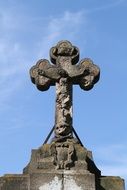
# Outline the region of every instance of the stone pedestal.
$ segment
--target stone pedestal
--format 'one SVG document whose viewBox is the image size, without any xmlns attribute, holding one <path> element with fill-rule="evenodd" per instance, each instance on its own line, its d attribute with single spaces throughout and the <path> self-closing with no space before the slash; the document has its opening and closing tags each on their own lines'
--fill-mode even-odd
<svg viewBox="0 0 127 190">
<path fill-rule="evenodd" d="M 30 190 L 95 190 L 95 179 L 93 174 L 84 174 L 79 173 L 77 174 L 72 172 L 66 172 L 62 171 L 60 172 L 52 173 L 48 173 L 34 174 L 30 175 L 30 182 L 31 180 L 30 186 Z"/>
<path fill-rule="evenodd" d="M 48 190 L 52 189 L 53 190 L 84 190 L 96 190 L 95 177 L 96 179 L 95 174 L 96 175 L 100 176 L 100 172 L 97 168 L 93 163 L 92 158 L 92 153 L 77 143 L 72 144 L 74 145 L 73 149 L 70 149 L 71 151 L 73 150 L 73 159 L 74 161 L 69 169 L 59 169 L 57 166 L 57 162 L 55 165 L 54 160 L 55 155 L 53 153 L 52 148 L 52 144 L 46 144 L 41 147 L 37 150 L 33 150 L 30 163 L 24 169 L 23 173 L 30 176 L 30 190 Z M 61 149 L 60 154 L 61 152 L 60 158 L 63 158 L 63 163 L 64 162 L 66 162 L 66 152 L 65 144 L 63 144 L 63 152 Z M 57 155 L 58 161 L 59 159 Z M 68 148 L 69 149 L 69 146 L 67 146 Z M 95 172 L 96 174 L 93 173 Z M 62 156 L 63 153 L 63 157 Z"/>
<path fill-rule="evenodd" d="M 74 162 L 69 169 L 58 169 L 54 163 L 54 155 L 50 154 L 52 153 L 51 148 L 51 144 L 46 144 L 36 150 L 32 150 L 32 154 L 30 162 L 23 170 L 23 174 L 15 175 L 6 175 L 0 178 L 0 190 L 125 190 L 124 184 L 124 180 L 119 177 L 105 177 L 101 176 L 101 173 L 96 166 L 93 161 L 92 157 L 92 153 L 78 143 L 75 143 L 74 146 L 75 153 L 73 156 Z"/>
</svg>

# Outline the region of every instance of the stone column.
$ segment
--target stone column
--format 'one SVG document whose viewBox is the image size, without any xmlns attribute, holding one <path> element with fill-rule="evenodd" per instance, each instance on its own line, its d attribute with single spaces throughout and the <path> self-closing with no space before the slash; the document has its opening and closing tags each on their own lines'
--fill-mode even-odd
<svg viewBox="0 0 127 190">
<path fill-rule="evenodd" d="M 63 78 L 60 78 L 59 82 L 56 83 L 56 105 L 55 122 L 55 136 L 59 138 L 62 136 L 72 136 L 72 85 L 71 81 L 67 78 L 61 77 Z"/>
</svg>

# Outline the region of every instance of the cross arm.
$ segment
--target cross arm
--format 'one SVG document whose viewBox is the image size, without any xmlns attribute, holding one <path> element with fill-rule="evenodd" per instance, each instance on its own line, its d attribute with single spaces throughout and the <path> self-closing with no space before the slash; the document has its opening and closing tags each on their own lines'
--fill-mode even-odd
<svg viewBox="0 0 127 190">
<path fill-rule="evenodd" d="M 67 72 L 60 67 L 59 67 L 55 65 L 51 65 L 48 60 L 44 59 L 40 59 L 30 70 L 30 74 L 31 80 L 36 86 L 40 91 L 44 91 L 49 89 L 49 87 L 55 85 L 55 84 L 61 77 L 62 76 L 66 76 L 67 74 Z"/>
<path fill-rule="evenodd" d="M 37 64 L 33 66 L 30 70 L 30 76 L 31 80 L 36 86 L 39 90 L 44 91 L 49 89 L 50 85 L 53 85 L 50 79 L 50 78 L 40 75 L 40 71 L 43 67 L 43 71 L 44 70 L 49 67 L 49 61 L 45 59 L 41 59 L 36 63 Z"/>
<path fill-rule="evenodd" d="M 88 58 L 84 58 L 86 59 L 81 60 L 79 64 L 79 67 L 82 68 L 83 72 L 84 70 L 84 75 L 81 75 L 83 76 L 79 78 L 79 83 L 80 87 L 84 90 L 88 90 L 92 89 L 95 83 L 97 83 L 100 77 L 100 70 L 98 66 L 94 64 L 92 60 Z"/>
</svg>

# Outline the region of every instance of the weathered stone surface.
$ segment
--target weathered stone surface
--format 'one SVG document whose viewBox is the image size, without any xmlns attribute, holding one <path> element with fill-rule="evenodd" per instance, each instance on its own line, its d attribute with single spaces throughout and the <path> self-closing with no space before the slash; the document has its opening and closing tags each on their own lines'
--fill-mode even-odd
<svg viewBox="0 0 127 190">
<path fill-rule="evenodd" d="M 16 175 L 6 175 L 0 178 L 0 190 L 30 190 L 30 180 L 29 175 L 17 174 L 18 175 L 14 174 Z"/>
<path fill-rule="evenodd" d="M 24 170 L 22 175 L 7 175 L 2 178 L 0 178 L 0 184 L 1 190 L 54 190 L 79 190 L 95 190 L 95 180 L 96 176 L 100 175 L 100 171 L 95 167 L 97 166 L 93 165 L 93 169 L 94 170 L 90 169 L 89 164 L 90 164 L 88 160 L 92 160 L 90 161 L 93 162 L 91 152 L 86 149 L 79 144 L 75 142 L 73 144 L 75 152 L 73 156 L 73 163 L 70 168 L 61 168 L 56 170 L 56 166 L 54 164 L 54 156 L 53 156 L 51 148 L 52 144 L 45 144 L 38 149 L 32 151 L 31 161 L 30 162 Z M 63 156 L 60 161 L 63 160 L 63 163 L 68 158 Z M 66 151 L 64 149 L 63 153 L 64 155 Z M 61 155 L 62 157 L 62 152 Z"/>
<path fill-rule="evenodd" d="M 76 173 L 78 174 L 70 175 L 65 174 L 64 177 L 64 189 L 67 190 L 94 190 L 96 189 L 95 184 L 95 176 L 92 174 L 84 174 Z"/>
<path fill-rule="evenodd" d="M 67 190 L 95 190 L 95 179 L 93 174 L 87 174 L 73 173 L 72 171 L 68 173 L 61 172 L 51 173 L 50 173 L 32 174 L 30 177 L 30 182 L 31 190 Z M 83 180 L 83 184 L 82 182 Z"/>
<path fill-rule="evenodd" d="M 91 151 L 89 151 L 85 148 L 80 145 L 75 143 L 74 145 L 73 143 L 73 149 L 69 150 L 69 153 L 72 155 L 68 155 L 68 151 L 67 149 L 67 154 L 65 150 L 64 149 L 66 147 L 63 147 L 63 154 L 62 152 L 61 154 L 62 150 L 60 150 L 60 154 L 59 156 L 59 152 L 57 156 L 57 152 L 52 153 L 52 144 L 45 144 L 38 149 L 37 150 L 33 150 L 32 153 L 31 159 L 29 164 L 24 168 L 23 173 L 25 174 L 40 173 L 46 171 L 44 172 L 49 172 L 49 170 L 53 173 L 60 169 L 63 171 L 66 170 L 70 170 L 79 172 L 79 173 L 83 171 L 92 173 L 96 176 L 100 177 L 101 174 L 99 169 L 95 165 L 93 160 Z M 67 162 L 68 164 L 65 168 L 64 166 Z M 73 157 L 69 160 L 68 156 Z M 62 164 L 63 168 L 62 166 L 58 164 Z M 54 163 L 54 162 L 58 162 L 59 163 Z M 60 156 L 60 160 L 58 157 Z"/>
<path fill-rule="evenodd" d="M 99 190 L 125 190 L 125 186 L 124 181 L 123 179 L 119 177 L 109 176 L 104 176 L 103 178 L 102 176 L 100 181 L 101 189 Z"/>
<path fill-rule="evenodd" d="M 61 185 L 62 179 L 62 174 L 52 173 L 42 173 L 36 174 L 38 173 L 34 174 L 34 173 L 30 175 L 30 190 L 48 190 L 52 189 L 53 190 L 57 189 L 57 188 L 61 190 L 61 189 L 62 183 Z"/>
<path fill-rule="evenodd" d="M 63 139 L 65 136 L 65 138 L 72 137 L 72 82 L 67 78 L 60 78 L 59 82 L 56 83 L 56 111 L 55 116 L 56 114 L 55 121 L 55 138 L 59 140 Z"/>
<path fill-rule="evenodd" d="M 44 170 L 39 173 L 33 173 L 25 175 L 24 174 L 12 175 L 6 175 L 0 178 L 0 190 L 125 190 L 124 181 L 124 180 L 119 177 L 114 177 L 104 176 L 100 178 L 99 177 L 97 182 L 96 177 L 96 176 L 87 171 L 83 170 L 76 171 L 72 170 L 54 170 L 54 172 Z"/>
<path fill-rule="evenodd" d="M 30 73 L 31 79 L 34 84 L 36 84 L 37 88 L 42 91 L 46 90 L 52 85 L 56 85 L 56 101 L 55 124 L 55 141 L 60 141 L 63 139 L 67 139 L 72 137 L 72 124 L 73 126 L 72 117 L 72 85 L 75 84 L 79 84 L 82 89 L 86 90 L 90 90 L 99 79 L 100 72 L 98 67 L 97 66 L 93 64 L 92 60 L 88 59 L 82 59 L 78 65 L 75 64 L 79 61 L 79 52 L 78 48 L 74 46 L 68 41 L 60 41 L 56 46 L 51 48 L 50 52 L 50 56 L 51 62 L 55 65 L 51 65 L 48 60 L 44 59 L 39 60 L 35 66 L 34 66 L 30 69 Z"/>
<path fill-rule="evenodd" d="M 95 190 L 96 182 L 96 178 L 101 176 L 100 172 L 94 163 L 91 151 L 89 151 L 76 142 L 74 143 L 73 141 L 73 150 L 69 151 L 71 152 L 75 151 L 74 152 L 73 157 L 73 162 L 69 164 L 67 169 L 63 167 L 57 168 L 58 164 L 54 164 L 54 156 L 57 156 L 52 153 L 52 144 L 45 144 L 42 146 L 37 150 L 33 150 L 32 153 L 31 160 L 30 162 L 24 170 L 24 174 L 30 175 L 31 186 L 33 187 L 34 185 L 35 190 L 36 190 L 35 186 L 38 188 L 43 189 L 47 188 L 47 190 L 51 188 L 56 188 L 56 183 L 58 189 L 65 190 L 69 189 L 69 190 L 73 189 L 73 190 L 77 188 L 77 190 Z M 62 154 L 60 149 L 60 156 L 58 153 L 57 157 L 61 156 L 60 157 L 60 162 L 61 160 L 64 167 L 64 162 L 68 161 L 68 150 L 66 156 L 66 151 L 64 149 Z M 56 157 L 56 159 L 59 163 L 59 159 L 58 157 L 58 161 Z M 63 148 L 65 148 L 64 145 Z M 57 154 L 56 151 L 55 154 Z M 57 143 L 60 144 L 62 143 Z M 44 175 L 45 177 L 42 176 Z"/>
</svg>

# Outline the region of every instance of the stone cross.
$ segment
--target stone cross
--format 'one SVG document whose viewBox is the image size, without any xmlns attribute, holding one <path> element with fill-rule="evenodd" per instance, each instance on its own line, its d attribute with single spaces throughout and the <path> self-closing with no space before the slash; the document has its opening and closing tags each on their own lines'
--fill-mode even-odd
<svg viewBox="0 0 127 190">
<path fill-rule="evenodd" d="M 48 90 L 50 86 L 56 86 L 56 98 L 55 121 L 55 139 L 60 140 L 70 138 L 72 138 L 72 92 L 73 84 L 80 85 L 80 87 L 84 90 L 90 90 L 99 79 L 100 73 L 99 68 L 94 64 L 93 63 L 91 59 L 86 58 L 82 60 L 77 64 L 79 60 L 79 52 L 78 48 L 74 46 L 68 41 L 60 41 L 56 46 L 51 48 L 50 53 L 50 58 L 53 65 L 47 60 L 46 59 L 42 59 L 37 62 L 35 66 L 34 66 L 30 69 L 30 73 L 31 79 L 34 84 L 36 84 L 37 88 L 42 91 Z"/>
</svg>

